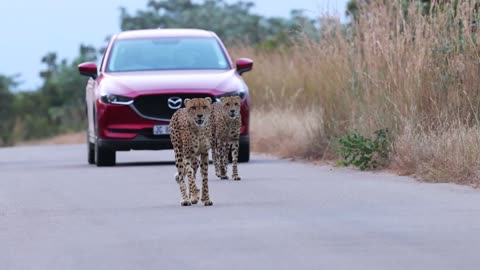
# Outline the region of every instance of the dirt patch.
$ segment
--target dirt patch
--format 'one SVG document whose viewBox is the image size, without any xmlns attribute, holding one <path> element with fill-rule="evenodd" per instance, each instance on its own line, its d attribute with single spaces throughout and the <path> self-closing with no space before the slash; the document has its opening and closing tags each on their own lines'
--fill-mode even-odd
<svg viewBox="0 0 480 270">
<path fill-rule="evenodd" d="M 25 146 L 32 145 L 52 145 L 73 144 L 81 144 L 85 143 L 86 139 L 86 137 L 85 132 L 80 132 L 78 133 L 72 133 L 60 135 L 46 139 L 29 141 L 25 142 L 18 143 L 17 145 Z"/>
</svg>

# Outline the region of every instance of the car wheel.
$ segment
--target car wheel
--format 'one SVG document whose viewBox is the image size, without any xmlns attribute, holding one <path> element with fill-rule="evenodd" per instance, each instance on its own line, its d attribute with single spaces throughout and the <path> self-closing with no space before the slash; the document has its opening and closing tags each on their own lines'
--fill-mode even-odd
<svg viewBox="0 0 480 270">
<path fill-rule="evenodd" d="M 88 135 L 87 138 L 87 150 L 88 160 L 88 164 L 95 164 L 95 144 L 91 143 L 88 139 Z"/>
<path fill-rule="evenodd" d="M 110 166 L 114 166 L 116 162 L 116 155 L 115 151 L 107 148 L 97 146 L 99 145 L 96 142 L 94 152 L 95 150 L 95 161 L 97 166 L 99 167 Z"/>
<path fill-rule="evenodd" d="M 240 142 L 239 149 L 239 156 L 238 161 L 242 163 L 247 162 L 249 162 L 250 156 L 250 146 L 249 141 L 243 141 L 245 142 Z"/>
</svg>

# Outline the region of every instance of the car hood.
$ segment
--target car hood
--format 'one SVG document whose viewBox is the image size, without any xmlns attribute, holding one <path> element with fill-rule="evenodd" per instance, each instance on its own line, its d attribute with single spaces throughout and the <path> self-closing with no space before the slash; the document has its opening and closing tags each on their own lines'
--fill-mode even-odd
<svg viewBox="0 0 480 270">
<path fill-rule="evenodd" d="M 194 92 L 201 93 L 207 93 L 213 95 L 219 95 L 226 92 L 237 91 L 246 87 L 244 83 L 235 70 L 205 70 L 197 71 L 160 71 L 138 72 L 105 73 L 101 76 L 100 85 L 101 92 L 105 93 L 122 95 L 132 97 L 146 94 L 169 93 L 190 93 Z"/>
</svg>

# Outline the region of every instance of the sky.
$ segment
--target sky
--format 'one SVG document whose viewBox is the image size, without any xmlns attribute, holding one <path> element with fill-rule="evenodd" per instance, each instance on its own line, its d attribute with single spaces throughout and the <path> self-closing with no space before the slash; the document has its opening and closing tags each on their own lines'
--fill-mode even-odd
<svg viewBox="0 0 480 270">
<path fill-rule="evenodd" d="M 12 1 L 0 0 L 0 32 L 2 36 L 0 44 L 0 74 L 9 76 L 19 74 L 22 82 L 18 89 L 32 90 L 38 88 L 41 84 L 41 80 L 38 74 L 43 68 L 40 58 L 49 52 L 56 52 L 60 59 L 65 58 L 69 60 L 78 55 L 79 44 L 93 45 L 97 47 L 105 45 L 105 37 L 120 31 L 119 7 L 123 6 L 131 13 L 139 9 L 145 9 L 148 0 L 84 0 L 80 1 L 64 0 L 22 0 Z M 344 17 L 346 0 L 251 0 L 255 5 L 254 12 L 268 17 L 275 16 L 288 17 L 291 9 L 302 9 L 312 17 L 327 13 Z M 227 0 L 227 2 L 237 2 L 234 0 Z M 203 2 L 200 0 L 194 0 L 194 2 Z"/>
</svg>

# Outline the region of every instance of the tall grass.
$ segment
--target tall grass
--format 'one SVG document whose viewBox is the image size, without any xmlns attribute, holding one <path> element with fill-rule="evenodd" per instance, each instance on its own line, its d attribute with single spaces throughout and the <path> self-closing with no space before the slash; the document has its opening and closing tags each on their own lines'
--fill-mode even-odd
<svg viewBox="0 0 480 270">
<path fill-rule="evenodd" d="M 322 28 L 320 42 L 315 42 L 304 39 L 292 47 L 276 50 L 256 50 L 248 47 L 235 49 L 234 54 L 251 56 L 255 61 L 254 71 L 244 75 L 251 89 L 253 107 L 252 130 L 256 150 L 276 153 L 285 156 L 316 158 L 331 158 L 335 153 L 333 145 L 338 137 L 354 130 L 367 135 L 380 128 L 387 128 L 391 131 L 393 140 L 391 166 L 403 171 L 420 176 L 426 180 L 438 182 L 451 181 L 462 183 L 478 182 L 480 150 L 479 110 L 480 106 L 480 59 L 478 41 L 478 32 L 472 31 L 471 22 L 475 16 L 472 1 L 460 1 L 457 8 L 447 5 L 431 11 L 431 15 L 422 15 L 415 5 L 405 8 L 400 0 L 394 0 L 384 4 L 366 4 L 359 10 L 358 19 L 349 27 L 344 27 L 336 19 L 328 20 L 330 24 Z M 277 146 L 269 148 L 265 142 L 274 141 Z"/>
</svg>

